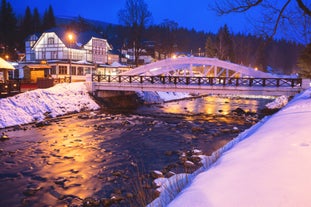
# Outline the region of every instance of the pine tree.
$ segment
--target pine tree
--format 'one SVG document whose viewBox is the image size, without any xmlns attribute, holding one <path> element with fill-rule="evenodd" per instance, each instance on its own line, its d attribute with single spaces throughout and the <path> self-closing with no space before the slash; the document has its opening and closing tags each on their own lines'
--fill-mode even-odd
<svg viewBox="0 0 311 207">
<path fill-rule="evenodd" d="M 41 28 L 42 28 L 41 24 L 40 15 L 37 8 L 34 8 L 33 13 L 33 17 L 32 22 L 33 26 L 32 29 L 32 33 L 34 33 L 41 32 Z"/>
<path fill-rule="evenodd" d="M 25 11 L 24 18 L 23 16 L 22 22 L 20 28 L 21 32 L 20 36 L 21 34 L 21 40 L 23 41 L 26 37 L 32 33 L 33 33 L 33 19 L 31 11 L 29 7 L 28 5 Z"/>
<path fill-rule="evenodd" d="M 7 54 L 12 58 L 10 59 L 15 59 L 16 54 L 15 53 L 16 42 L 17 26 L 17 21 L 11 5 L 8 1 L 7 3 L 6 0 L 2 0 L 1 4 L 0 13 L 0 45 L 3 50 L 3 54 L 4 52 Z"/>
<path fill-rule="evenodd" d="M 228 60 L 232 62 L 234 61 L 234 57 L 233 46 L 232 38 L 227 25 L 224 25 L 224 27 L 220 28 L 217 35 L 217 42 L 216 46 L 217 50 L 217 57 L 222 60 Z"/>
<path fill-rule="evenodd" d="M 206 42 L 205 43 L 205 54 L 207 57 L 211 57 L 212 58 L 217 56 L 217 52 L 214 41 L 213 40 L 210 34 L 207 38 Z"/>
<path fill-rule="evenodd" d="M 45 30 L 55 27 L 56 23 L 55 25 L 55 18 L 52 6 L 50 5 L 47 11 L 45 11 L 43 18 L 43 30 Z"/>
<path fill-rule="evenodd" d="M 267 67 L 268 65 L 267 60 L 267 56 L 266 49 L 267 45 L 270 40 L 266 40 L 262 38 L 260 38 L 260 41 L 256 51 L 256 55 L 255 64 L 258 69 L 265 72 L 267 71 Z"/>
<path fill-rule="evenodd" d="M 311 43 L 309 43 L 302 52 L 298 60 L 298 67 L 300 68 L 299 75 L 303 78 L 311 78 Z"/>
</svg>

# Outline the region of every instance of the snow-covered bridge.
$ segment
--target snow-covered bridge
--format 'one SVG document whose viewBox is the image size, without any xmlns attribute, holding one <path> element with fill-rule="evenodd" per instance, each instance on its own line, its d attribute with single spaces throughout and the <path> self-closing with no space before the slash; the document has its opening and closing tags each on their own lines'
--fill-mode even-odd
<svg viewBox="0 0 311 207">
<path fill-rule="evenodd" d="M 308 87 L 308 83 L 301 79 L 293 78 L 282 78 L 274 76 L 271 74 L 262 72 L 252 68 L 224 61 L 214 58 L 192 57 L 182 57 L 184 58 L 167 59 L 138 67 L 115 76 L 105 75 L 92 75 L 92 92 L 103 91 L 159 91 L 182 92 L 209 94 L 223 94 L 246 95 L 271 95 L 275 96 L 284 95 L 292 96 Z"/>
</svg>

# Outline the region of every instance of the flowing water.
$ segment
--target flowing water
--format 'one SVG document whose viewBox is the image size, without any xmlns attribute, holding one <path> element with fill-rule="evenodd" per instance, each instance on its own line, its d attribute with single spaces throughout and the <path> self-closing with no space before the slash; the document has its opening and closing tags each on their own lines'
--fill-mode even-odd
<svg viewBox="0 0 311 207">
<path fill-rule="evenodd" d="M 155 191 L 151 184 L 151 171 L 156 170 L 163 172 L 164 176 L 169 176 L 170 172 L 178 173 L 195 170 L 199 164 L 193 169 L 188 169 L 180 158 L 182 154 L 188 153 L 195 149 L 202 150 L 203 154 L 209 155 L 255 123 L 258 119 L 256 113 L 267 103 L 272 101 L 267 99 L 232 99 L 213 96 L 167 103 L 159 105 L 144 106 L 134 110 L 121 111 L 106 109 L 101 111 L 80 113 L 56 118 L 40 123 L 0 130 L 8 135 L 9 139 L 0 141 L 0 206 L 94 206 L 142 206 L 155 198 L 154 194 L 145 198 L 137 194 L 142 191 L 150 193 Z M 233 115 L 230 111 L 240 108 L 252 115 Z"/>
</svg>

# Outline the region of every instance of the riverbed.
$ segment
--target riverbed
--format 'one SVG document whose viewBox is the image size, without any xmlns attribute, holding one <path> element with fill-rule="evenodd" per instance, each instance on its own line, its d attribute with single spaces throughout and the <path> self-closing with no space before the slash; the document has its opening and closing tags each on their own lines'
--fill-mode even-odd
<svg viewBox="0 0 311 207">
<path fill-rule="evenodd" d="M 143 206 L 151 201 L 157 195 L 152 182 L 153 177 L 152 172 L 156 170 L 162 172 L 163 176 L 169 176 L 173 173 L 190 172 L 201 166 L 199 160 L 191 159 L 193 151 L 200 151 L 205 155 L 209 155 L 258 121 L 261 116 L 257 114 L 263 106 L 272 100 L 266 99 L 255 99 L 215 97 L 203 97 L 199 98 L 172 102 L 157 105 L 144 106 L 137 109 L 119 111 L 105 108 L 100 111 L 73 114 L 23 126 L 14 127 L 2 130 L 10 139 L 0 140 L 0 206 Z M 191 161 L 194 165 L 188 166 L 185 161 Z M 240 107 L 239 113 L 231 112 Z"/>
</svg>

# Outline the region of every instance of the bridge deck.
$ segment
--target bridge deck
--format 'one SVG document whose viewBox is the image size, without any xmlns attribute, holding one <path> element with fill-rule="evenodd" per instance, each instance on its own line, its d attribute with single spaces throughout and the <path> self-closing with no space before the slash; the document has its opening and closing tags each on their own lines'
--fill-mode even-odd
<svg viewBox="0 0 311 207">
<path fill-rule="evenodd" d="M 117 76 L 111 76 L 93 75 L 92 80 L 93 82 L 92 87 L 93 91 L 103 90 L 124 91 L 159 91 L 182 92 L 196 93 L 213 94 L 244 95 L 265 95 L 278 96 L 283 95 L 292 96 L 302 91 L 302 79 L 284 78 L 238 78 L 216 77 L 189 77 L 167 76 L 127 76 L 123 75 Z"/>
</svg>

